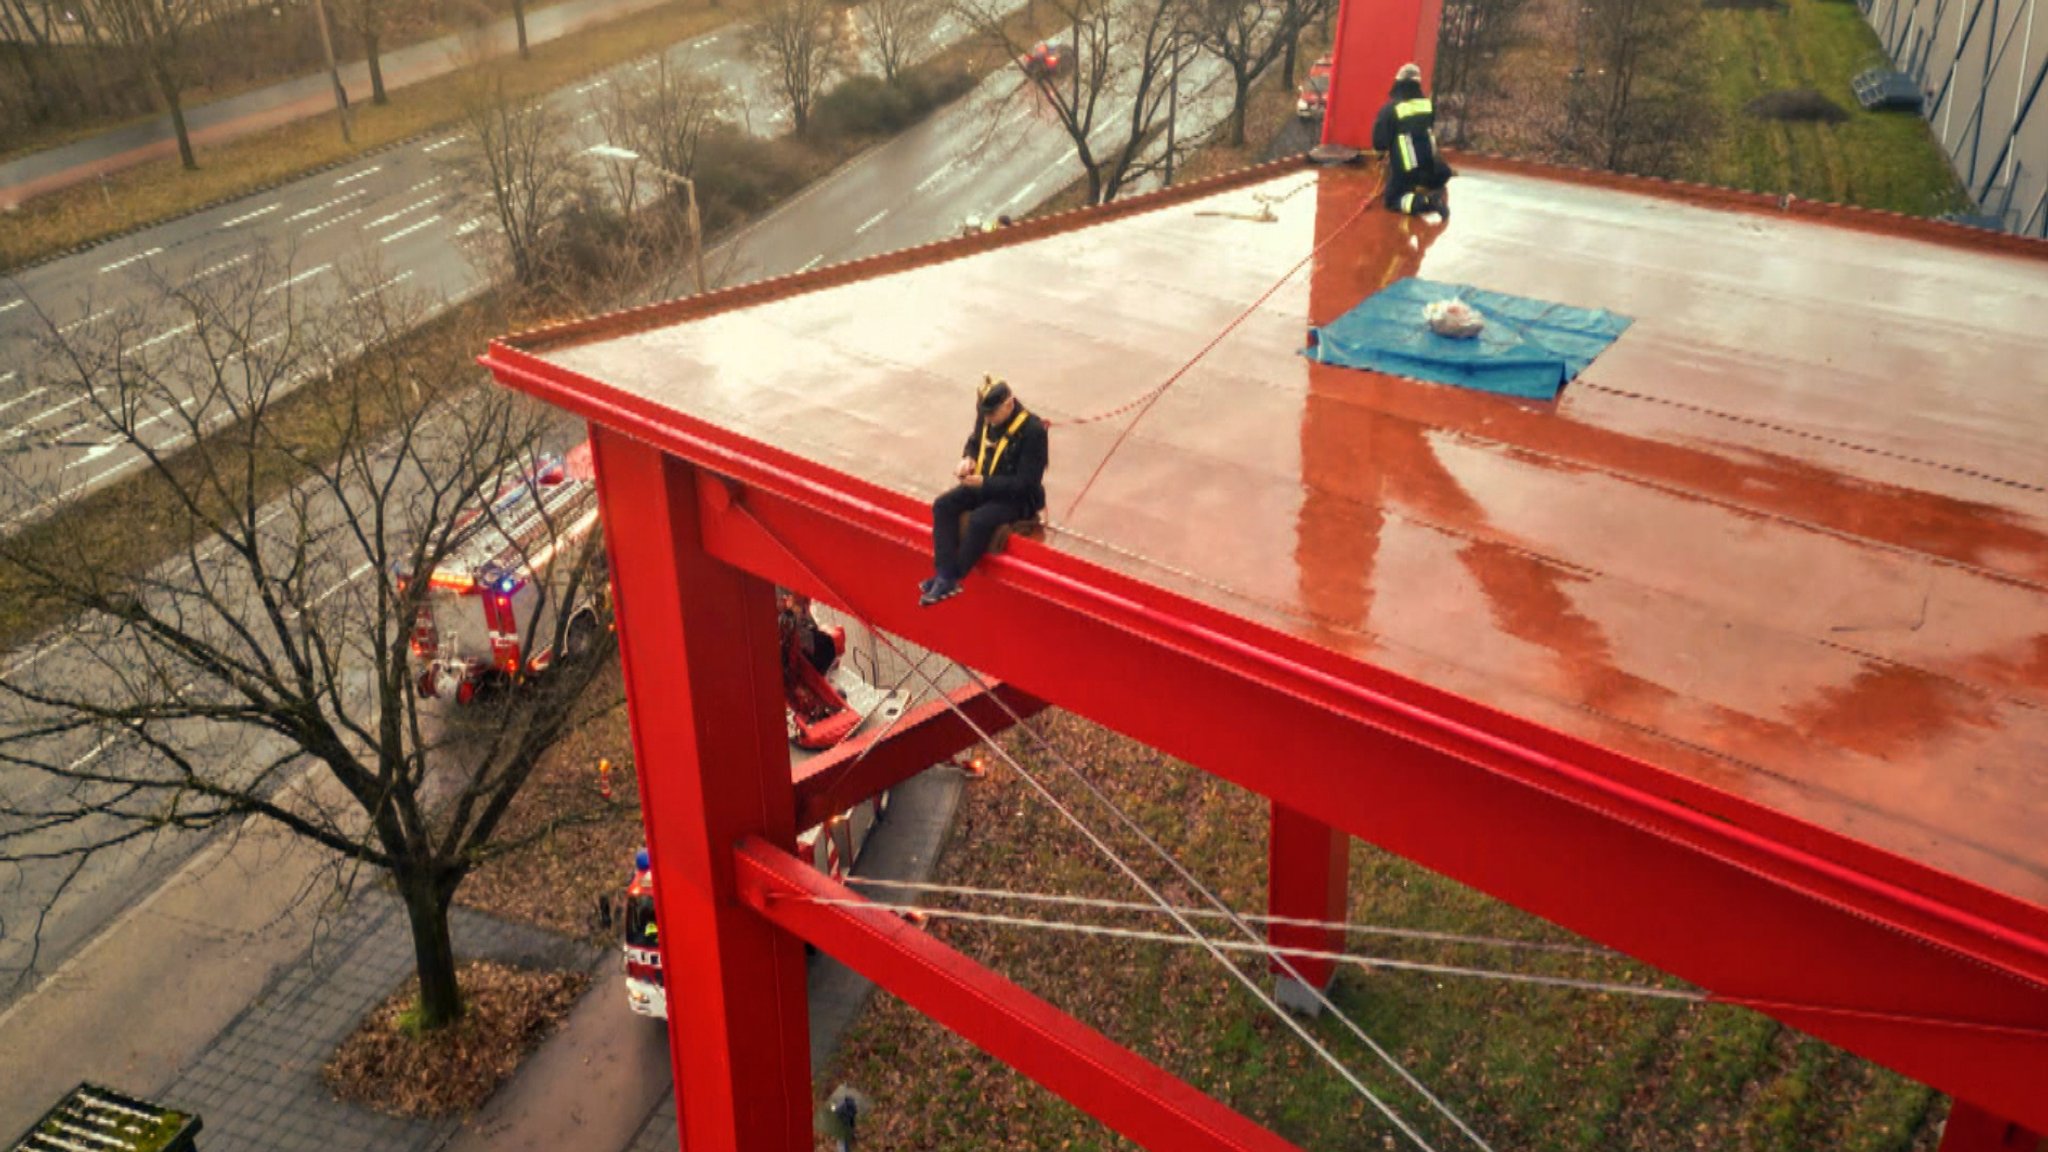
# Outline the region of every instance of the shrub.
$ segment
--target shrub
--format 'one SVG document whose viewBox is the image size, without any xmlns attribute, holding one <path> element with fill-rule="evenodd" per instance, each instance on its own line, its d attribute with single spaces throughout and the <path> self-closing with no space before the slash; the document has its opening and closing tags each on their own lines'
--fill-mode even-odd
<svg viewBox="0 0 2048 1152">
<path fill-rule="evenodd" d="M 813 176 L 817 161 L 801 144 L 789 139 L 764 140 L 725 125 L 702 134 L 697 147 L 692 174 L 696 183 L 703 226 L 707 232 L 767 207 L 800 188 Z"/>
<path fill-rule="evenodd" d="M 892 84 L 872 75 L 851 76 L 821 97 L 811 117 L 811 134 L 825 139 L 896 133 L 922 119 L 934 109 L 962 95 L 974 86 L 974 77 L 959 68 L 941 70 L 921 67 L 904 70 Z"/>
<path fill-rule="evenodd" d="M 1774 91 L 1755 98 L 1744 107 L 1749 115 L 1765 119 L 1794 122 L 1841 123 L 1849 118 L 1849 113 L 1817 90 L 1803 88 Z"/>
</svg>

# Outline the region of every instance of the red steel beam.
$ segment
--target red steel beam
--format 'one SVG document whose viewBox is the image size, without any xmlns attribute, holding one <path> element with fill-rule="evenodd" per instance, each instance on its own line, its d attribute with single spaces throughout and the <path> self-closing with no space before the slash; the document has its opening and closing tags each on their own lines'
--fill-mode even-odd
<svg viewBox="0 0 2048 1152">
<path fill-rule="evenodd" d="M 914 584 L 929 571 L 929 511 L 919 502 L 574 374 L 500 342 L 484 358 L 499 379 L 731 478 L 704 490 L 704 546 L 725 562 L 842 606 L 879 628 L 951 656 L 1238 784 L 1739 1002 L 1761 1003 L 1774 1016 L 2039 1131 L 2048 1127 L 2048 912 L 1629 758 L 1323 648 L 1028 540 L 979 567 L 967 593 L 937 609 L 916 608 Z"/>
<path fill-rule="evenodd" d="M 1148 1148 L 1195 1152 L 1284 1152 L 1295 1147 L 988 969 L 909 925 L 896 912 L 876 906 L 763 840 L 748 837 L 735 847 L 737 897 L 777 926 L 810 943 L 1125 1136 Z M 867 905 L 859 907 L 817 903 L 807 897 Z"/>
<path fill-rule="evenodd" d="M 697 469 L 601 427 L 593 433 L 644 823 L 657 878 L 654 892 L 665 983 L 682 1144 L 700 1152 L 791 1152 L 812 1147 L 806 959 L 800 944 L 734 905 L 731 845 L 744 835 L 764 836 L 793 848 L 795 831 L 773 587 L 707 556 L 701 546 Z"/>
<path fill-rule="evenodd" d="M 977 743 L 981 737 L 953 709 L 962 711 L 983 731 L 992 735 L 1013 725 L 1013 715 L 1027 719 L 1045 708 L 1045 703 L 1008 685 L 994 684 L 995 699 L 971 683 L 905 714 L 891 729 L 839 745 L 806 761 L 795 773 L 797 827 L 811 827 Z"/>
</svg>

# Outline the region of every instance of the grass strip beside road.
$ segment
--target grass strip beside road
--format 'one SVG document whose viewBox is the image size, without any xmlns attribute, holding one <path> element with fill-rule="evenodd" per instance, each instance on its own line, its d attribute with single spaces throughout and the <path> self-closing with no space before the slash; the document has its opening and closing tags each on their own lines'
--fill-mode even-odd
<svg viewBox="0 0 2048 1152">
<path fill-rule="evenodd" d="M 343 144 L 332 112 L 199 150 L 200 170 L 186 172 L 175 158 L 155 161 L 36 199 L 0 219 L 0 270 L 20 267 L 85 244 L 260 190 L 455 122 L 459 116 L 462 70 L 393 90 L 390 104 L 379 107 L 364 100 L 355 104 L 354 144 Z M 597 73 L 701 35 L 750 13 L 751 0 L 729 0 L 719 8 L 678 1 L 534 46 L 530 59 L 506 71 L 508 94 L 516 98 L 539 97 Z"/>
<path fill-rule="evenodd" d="M 1703 183 L 1919 215 L 1937 215 L 1968 206 L 1954 173 L 1924 119 L 1910 112 L 1866 112 L 1855 101 L 1849 81 L 1865 68 L 1888 65 L 1876 35 L 1855 4 L 1837 0 L 1788 0 L 1781 9 L 1732 7 L 1705 11 L 1700 45 L 1712 64 L 1710 97 L 1722 120 L 1718 138 L 1700 152 L 1688 175 Z M 1745 110 L 1753 99 L 1792 88 L 1816 90 L 1849 114 L 1842 123 L 1793 123 L 1760 118 Z"/>
</svg>

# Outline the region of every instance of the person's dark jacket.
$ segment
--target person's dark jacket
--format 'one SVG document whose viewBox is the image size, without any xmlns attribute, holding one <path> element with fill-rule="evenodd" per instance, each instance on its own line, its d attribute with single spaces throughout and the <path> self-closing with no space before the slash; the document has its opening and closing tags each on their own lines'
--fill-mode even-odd
<svg viewBox="0 0 2048 1152">
<path fill-rule="evenodd" d="M 1043 481 L 1049 458 L 1048 439 L 1045 423 L 1019 405 L 1002 427 L 987 427 L 987 441 L 984 447 L 984 423 L 978 419 L 964 446 L 963 457 L 976 462 L 976 471 L 984 477 L 981 491 L 986 498 L 1020 505 L 1027 517 L 1036 515 L 1046 505 Z"/>
<path fill-rule="evenodd" d="M 1396 107 L 1404 101 L 1424 98 L 1423 86 L 1419 80 L 1398 80 L 1392 87 L 1388 100 L 1379 111 L 1372 131 L 1372 147 L 1375 152 L 1389 153 L 1393 150 L 1397 124 Z"/>
<path fill-rule="evenodd" d="M 1391 168 L 1390 195 L 1395 191 L 1394 184 L 1404 188 L 1414 186 L 1440 186 L 1453 175 L 1449 165 L 1437 154 L 1433 130 L 1434 114 L 1419 80 L 1401 80 L 1395 82 L 1375 121 L 1372 136 L 1373 149 L 1390 157 Z M 1396 153 L 1398 136 L 1408 134 L 1415 153 L 1415 168 L 1405 170 Z M 1422 111 L 1402 115 L 1402 105 L 1423 100 Z"/>
</svg>

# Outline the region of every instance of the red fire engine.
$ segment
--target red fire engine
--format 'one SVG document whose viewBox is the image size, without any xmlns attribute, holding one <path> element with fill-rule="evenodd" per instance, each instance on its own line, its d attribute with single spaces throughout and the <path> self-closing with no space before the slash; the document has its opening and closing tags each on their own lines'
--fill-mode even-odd
<svg viewBox="0 0 2048 1152">
<path fill-rule="evenodd" d="M 429 589 L 416 614 L 410 645 L 419 673 L 419 695 L 469 702 L 481 686 L 543 672 L 554 660 L 558 626 L 566 617 L 562 647 L 570 657 L 594 640 L 606 582 L 601 572 L 586 571 L 575 578 L 576 563 L 599 520 L 596 485 L 587 468 L 573 468 L 559 457 L 549 457 L 503 483 L 489 498 L 463 513 L 448 556 L 427 576 Z"/>
</svg>

